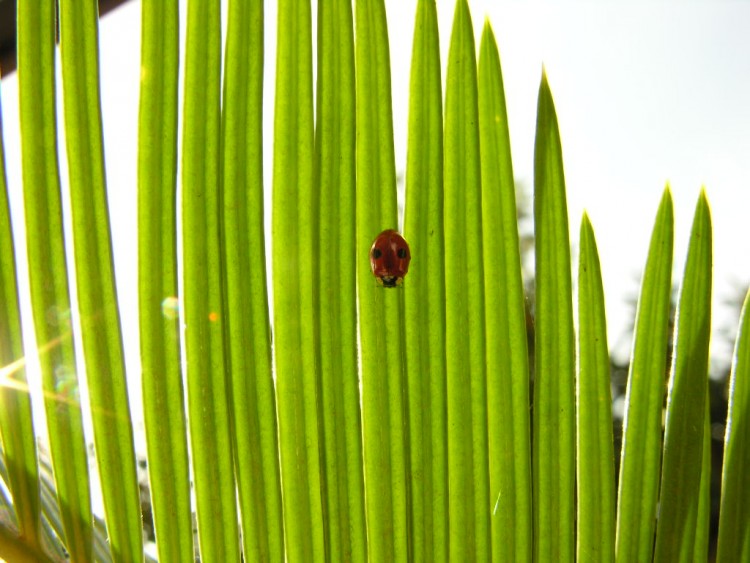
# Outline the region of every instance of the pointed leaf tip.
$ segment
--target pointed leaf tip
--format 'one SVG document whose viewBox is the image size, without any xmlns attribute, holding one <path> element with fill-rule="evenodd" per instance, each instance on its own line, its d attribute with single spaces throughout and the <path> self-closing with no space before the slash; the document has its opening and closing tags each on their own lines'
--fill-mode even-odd
<svg viewBox="0 0 750 563">
<path fill-rule="evenodd" d="M 710 231 L 712 221 L 711 214 L 710 206 L 705 189 L 706 188 L 702 188 L 699 195 L 698 201 L 696 205 L 696 211 L 695 215 L 697 220 L 700 212 L 701 217 L 705 216 L 705 220 L 707 224 Z"/>
<path fill-rule="evenodd" d="M 542 69 L 542 75 L 539 88 L 538 101 L 538 111 L 544 106 L 551 108 L 553 115 L 555 112 L 555 106 L 545 66 L 543 64 Z"/>
<path fill-rule="evenodd" d="M 584 254 L 583 248 L 586 246 L 590 248 L 596 249 L 596 245 L 593 225 L 587 212 L 584 210 L 582 215 L 579 234 L 580 238 L 580 248 L 581 260 Z"/>
<path fill-rule="evenodd" d="M 483 28 L 483 35 L 486 34 L 494 38 L 494 31 L 493 31 L 490 19 L 488 15 L 485 15 L 484 23 Z"/>
<path fill-rule="evenodd" d="M 469 5 L 467 0 L 456 0 L 456 3 L 454 13 L 454 25 L 458 20 L 458 16 L 461 15 L 461 16 L 471 18 L 471 13 Z"/>
<path fill-rule="evenodd" d="M 589 227 L 591 226 L 591 222 L 587 212 L 584 208 L 584 210 L 582 214 L 582 218 L 581 223 L 583 227 L 585 225 Z"/>
<path fill-rule="evenodd" d="M 704 202 L 704 204 L 710 208 L 709 201 L 707 195 L 707 191 L 705 186 L 702 186 L 701 189 L 700 193 L 699 198 L 700 201 Z"/>
<path fill-rule="evenodd" d="M 671 190 L 669 184 L 665 188 L 661 199 L 659 208 L 668 207 L 669 209 L 670 215 L 673 215 L 673 199 Z"/>
</svg>

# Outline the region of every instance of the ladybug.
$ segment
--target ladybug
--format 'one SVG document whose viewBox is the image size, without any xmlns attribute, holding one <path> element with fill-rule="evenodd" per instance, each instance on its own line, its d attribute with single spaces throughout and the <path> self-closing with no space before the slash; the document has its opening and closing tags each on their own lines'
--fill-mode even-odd
<svg viewBox="0 0 750 563">
<path fill-rule="evenodd" d="M 370 262 L 372 271 L 378 282 L 384 287 L 396 287 L 401 285 L 404 277 L 407 273 L 411 257 L 408 243 L 396 230 L 388 229 L 379 234 L 375 239 L 370 250 Z"/>
</svg>

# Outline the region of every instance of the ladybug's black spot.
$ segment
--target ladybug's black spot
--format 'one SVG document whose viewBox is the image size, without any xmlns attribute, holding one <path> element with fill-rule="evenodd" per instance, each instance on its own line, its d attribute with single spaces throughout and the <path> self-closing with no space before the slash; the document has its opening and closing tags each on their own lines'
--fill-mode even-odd
<svg viewBox="0 0 750 563">
<path fill-rule="evenodd" d="M 407 252 L 405 248 L 399 248 L 397 252 L 397 254 L 398 258 L 403 259 L 407 257 Z"/>
<path fill-rule="evenodd" d="M 378 248 L 374 248 L 372 251 L 372 257 L 375 259 L 377 259 L 381 257 L 382 253 Z"/>
</svg>

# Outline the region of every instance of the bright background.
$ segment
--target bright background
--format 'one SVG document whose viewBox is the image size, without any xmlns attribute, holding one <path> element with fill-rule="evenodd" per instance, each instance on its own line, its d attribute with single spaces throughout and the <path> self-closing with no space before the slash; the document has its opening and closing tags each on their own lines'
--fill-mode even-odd
<svg viewBox="0 0 750 563">
<path fill-rule="evenodd" d="M 719 330 L 735 331 L 736 311 L 722 303 L 750 283 L 750 4 L 744 2 L 678 3 L 535 2 L 470 0 L 478 44 L 486 13 L 493 26 L 501 54 L 516 178 L 530 197 L 533 184 L 533 153 L 538 85 L 544 63 L 555 100 L 563 144 L 573 255 L 575 260 L 580 217 L 585 207 L 596 231 L 604 276 L 610 344 L 621 357 L 629 353 L 629 330 L 655 213 L 666 182 L 670 181 L 675 201 L 676 223 L 675 276 L 681 276 L 694 208 L 701 186 L 705 186 L 712 206 L 714 226 L 714 359 L 725 367 L 731 350 Z M 133 0 L 105 17 L 100 26 L 102 98 L 109 198 L 126 355 L 134 418 L 141 420 L 137 306 L 137 138 L 140 49 L 140 0 Z M 396 163 L 399 174 L 405 170 L 409 69 L 416 0 L 386 0 L 391 47 Z M 1 91 L 6 162 L 18 257 L 26 257 L 21 191 L 17 76 L 4 78 Z M 265 164 L 266 189 L 270 190 L 272 144 L 276 3 L 266 1 Z M 445 70 L 454 4 L 451 0 L 438 0 L 443 66 Z M 23 304 L 27 349 L 34 343 L 29 303 Z M 27 287 L 25 261 L 19 260 L 21 288 Z M 141 424 L 136 429 L 138 451 L 145 451 Z M 38 385 L 32 358 L 30 375 L 32 388 Z M 60 174 L 65 184 L 67 172 L 63 157 Z"/>
</svg>

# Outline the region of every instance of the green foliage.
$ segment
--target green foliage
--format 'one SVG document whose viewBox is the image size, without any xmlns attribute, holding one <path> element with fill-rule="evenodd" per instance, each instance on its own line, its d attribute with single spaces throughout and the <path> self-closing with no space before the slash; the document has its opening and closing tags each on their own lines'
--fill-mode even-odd
<svg viewBox="0 0 750 563">
<path fill-rule="evenodd" d="M 320 372 L 319 403 L 321 408 L 324 455 L 323 479 L 327 495 L 323 500 L 326 523 L 326 550 L 332 560 L 357 561 L 365 559 L 367 550 L 360 408 L 360 392 L 357 374 L 356 266 L 355 258 L 356 154 L 355 148 L 356 122 L 353 20 L 351 3 L 345 0 L 320 2 L 318 6 L 318 66 L 315 153 L 316 181 L 320 204 L 317 248 L 327 249 L 317 253 L 319 310 L 317 314 L 319 336 Z"/>
<path fill-rule="evenodd" d="M 531 559 L 532 529 L 529 406 L 529 375 L 523 283 L 521 272 L 515 189 L 510 150 L 510 141 L 499 55 L 492 29 L 487 21 L 483 31 L 478 69 L 482 182 L 482 204 L 486 335 L 487 345 L 489 451 L 491 516 L 492 556 L 495 561 L 510 560 L 527 561 Z"/>
<path fill-rule="evenodd" d="M 142 528 L 132 429 L 128 398 L 114 274 L 105 181 L 104 159 L 98 91 L 98 42 L 96 6 L 72 0 L 61 0 L 60 5 L 60 43 L 63 83 L 63 101 L 70 186 L 78 304 L 86 371 L 97 376 L 87 378 L 94 432 L 94 441 L 108 529 L 110 547 L 114 560 L 133 561 L 142 551 Z"/>
<path fill-rule="evenodd" d="M 14 504 L 19 535 L 31 548 L 40 549 L 39 532 L 40 504 L 36 445 L 31 410 L 31 400 L 28 394 L 18 392 L 27 388 L 27 382 L 24 364 L 21 325 L 9 204 L 7 194 L 3 143 L 0 137 L 0 248 L 9 249 L 0 255 L 0 364 L 3 372 L 0 378 L 5 384 L 0 386 L 0 432 L 5 452 L 5 465 L 8 486 L 16 500 Z M 0 127 L 3 118 L 0 113 Z"/>
<path fill-rule="evenodd" d="M 614 465 L 611 400 L 606 322 L 600 262 L 593 230 L 588 216 L 584 212 L 580 232 L 580 251 L 578 277 L 578 361 L 576 383 L 576 466 L 577 488 L 577 561 L 613 561 L 615 553 L 614 539 L 615 521 Z"/>
<path fill-rule="evenodd" d="M 373 240 L 382 230 L 398 227 L 391 99 L 390 67 L 386 62 L 390 58 L 384 4 L 382 0 L 363 0 L 355 5 L 356 67 L 356 113 L 357 127 L 356 150 L 356 235 L 355 260 L 358 279 L 364 470 L 368 555 L 373 561 L 406 561 L 408 553 L 407 485 L 406 480 L 405 389 L 403 345 L 403 295 L 401 291 L 387 291 L 377 285 L 370 272 L 369 253 Z"/>
<path fill-rule="evenodd" d="M 488 561 L 490 553 L 489 521 L 490 511 L 487 411 L 487 385 L 484 307 L 484 278 L 482 244 L 482 193 L 479 142 L 477 77 L 473 26 L 467 2 L 459 0 L 456 4 L 446 77 L 444 186 L 445 202 L 445 263 L 446 312 L 446 355 L 448 439 L 449 527 L 449 557 L 453 560 L 466 559 Z"/>
<path fill-rule="evenodd" d="M 185 343 L 187 362 L 187 386 L 189 431 L 192 449 L 199 543 L 202 557 L 208 560 L 234 561 L 240 558 L 232 445 L 230 430 L 231 410 L 224 329 L 224 291 L 220 237 L 221 230 L 220 157 L 220 87 L 221 49 L 219 4 L 211 0 L 190 1 L 188 8 L 185 68 L 185 98 L 183 114 L 182 193 Z"/>
<path fill-rule="evenodd" d="M 190 0 L 187 15 L 184 106 L 178 107 L 178 3 L 144 0 L 139 158 L 139 304 L 144 408 L 156 546 L 161 560 L 240 561 L 375 561 L 592 561 L 703 560 L 707 558 L 711 462 L 707 383 L 711 291 L 712 229 L 706 194 L 699 198 L 680 293 L 673 354 L 668 357 L 674 219 L 671 196 L 666 189 L 656 217 L 639 299 L 628 385 L 617 503 L 604 294 L 593 226 L 585 214 L 581 223 L 577 297 L 578 325 L 574 328 L 571 258 L 561 139 L 550 86 L 543 74 L 539 92 L 535 157 L 536 304 L 531 375 L 513 172 L 499 52 L 489 22 L 484 25 L 477 62 L 472 21 L 466 0 L 457 0 L 443 97 L 435 0 L 418 1 L 412 62 L 404 231 L 414 257 L 403 288 L 381 288 L 370 273 L 369 246 L 381 230 L 398 227 L 388 36 L 383 0 L 321 0 L 318 5 L 317 74 L 314 78 L 311 3 L 287 0 L 279 2 L 273 148 L 262 146 L 263 4 L 230 0 L 222 85 L 220 2 Z M 19 0 L 19 46 L 23 172 L 30 288 L 17 288 L 6 186 L 0 169 L 0 436 L 0 480 L 0 557 L 13 561 L 61 560 L 64 546 L 73 560 L 143 560 L 141 514 L 113 275 L 99 116 L 95 12 L 92 5 L 61 1 L 64 100 L 81 330 L 106 522 L 93 518 L 79 400 L 58 175 L 54 88 L 54 4 Z M 746 300 L 732 368 L 718 548 L 720 562 L 750 558 L 748 411 L 750 396 L 750 332 Z M 22 354 L 17 294 L 31 296 L 53 467 L 37 452 Z M 273 150 L 272 245 L 273 331 L 266 280 L 262 151 Z M 177 230 L 177 115 L 182 110 L 182 233 Z M 182 239 L 183 295 L 178 295 L 178 243 Z M 190 466 L 196 499 L 197 533 L 192 528 Z M 665 377 L 669 371 L 666 425 L 662 428 Z M 183 334 L 173 306 L 183 303 Z M 528 412 L 533 381 L 533 421 Z"/>
<path fill-rule="evenodd" d="M 150 472 L 152 511 L 160 560 L 189 560 L 194 553 L 190 495 L 189 468 L 178 320 L 177 315 L 169 308 L 178 295 L 176 204 L 177 168 L 178 65 L 179 61 L 178 6 L 176 1 L 147 0 L 142 3 L 142 71 L 140 104 L 138 170 L 139 302 L 142 390 Z"/>
<path fill-rule="evenodd" d="M 442 90 L 436 6 L 431 0 L 419 1 L 416 16 L 412 57 L 404 230 L 413 255 L 424 257 L 414 263 L 404 290 L 405 312 L 405 359 L 408 394 L 411 525 L 410 559 L 444 561 L 448 555 L 448 517 L 447 420 L 445 364 L 445 300 L 443 214 L 443 141 Z"/>
<path fill-rule="evenodd" d="M 750 489 L 747 485 L 747 477 L 750 465 L 750 417 L 748 411 L 750 407 L 750 292 L 743 305 L 736 345 L 730 384 L 730 398 L 727 425 L 725 452 L 722 480 L 721 503 L 717 561 L 723 562 L 738 561 L 746 561 L 750 556 Z"/>
<path fill-rule="evenodd" d="M 323 512 L 321 502 L 321 467 L 319 438 L 317 335 L 316 326 L 317 298 L 315 294 L 316 264 L 315 239 L 317 196 L 314 178 L 314 143 L 312 89 L 312 48 L 310 3 L 288 0 L 279 4 L 274 150 L 272 229 L 273 252 L 274 339 L 278 409 L 281 470 L 284 487 L 284 517 L 287 557 L 291 561 L 320 560 L 325 552 Z"/>
<path fill-rule="evenodd" d="M 654 560 L 659 561 L 693 561 L 694 541 L 708 523 L 699 519 L 700 482 L 704 471 L 703 452 L 707 398 L 708 352 L 710 329 L 712 246 L 711 222 L 706 193 L 702 192 L 696 209 L 677 311 L 674 358 L 670 377 L 667 403 L 659 509 Z"/>
<path fill-rule="evenodd" d="M 27 237 L 27 258 L 30 275 L 30 293 L 38 354 L 40 363 L 51 457 L 55 468 L 54 475 L 62 527 L 58 531 L 73 559 L 83 561 L 92 560 L 92 520 L 88 466 L 78 385 L 78 377 L 70 317 L 70 297 L 63 231 L 60 181 L 58 171 L 55 106 L 54 56 L 55 34 L 55 4 L 21 0 L 18 4 L 18 52 L 21 140 L 26 230 L 34 235 Z M 20 419 L 15 426 L 23 429 L 23 423 Z"/>
<path fill-rule="evenodd" d="M 673 206 L 670 191 L 666 189 L 661 201 L 653 230 L 638 303 L 634 343 L 627 388 L 627 407 L 624 423 L 619 483 L 616 552 L 617 561 L 648 560 L 652 554 L 658 495 L 658 480 L 661 457 L 662 427 L 662 409 L 669 334 L 669 316 L 674 227 Z"/>
<path fill-rule="evenodd" d="M 245 556 L 249 560 L 282 560 L 284 551 L 276 413 L 272 376 L 271 339 L 266 285 L 262 157 L 263 2 L 232 1 L 229 6 L 222 116 L 222 246 L 225 283 L 225 308 L 223 314 L 228 344 L 228 372 L 230 377 L 234 428 L 233 443 Z"/>
<path fill-rule="evenodd" d="M 536 247 L 536 307 L 533 441 L 534 553 L 534 561 L 574 561 L 575 506 L 574 502 L 575 470 L 575 400 L 574 391 L 575 345 L 573 323 L 571 268 L 567 208 L 560 138 L 552 95 L 544 73 L 539 90 L 535 152 L 535 187 L 534 212 Z"/>
</svg>

